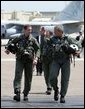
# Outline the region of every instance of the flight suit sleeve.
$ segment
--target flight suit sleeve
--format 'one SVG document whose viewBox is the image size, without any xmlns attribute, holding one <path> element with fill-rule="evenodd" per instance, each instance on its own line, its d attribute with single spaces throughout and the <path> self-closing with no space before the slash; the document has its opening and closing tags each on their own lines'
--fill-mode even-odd
<svg viewBox="0 0 85 109">
<path fill-rule="evenodd" d="M 19 40 L 21 38 L 17 37 L 11 42 L 16 44 Z"/>
<path fill-rule="evenodd" d="M 20 39 L 21 38 L 17 37 L 13 39 L 11 39 L 13 38 L 9 39 L 8 44 L 12 43 L 16 44 Z"/>
<path fill-rule="evenodd" d="M 39 59 L 40 55 L 40 47 L 36 39 L 34 39 L 34 47 L 35 53 L 35 57 L 38 57 Z"/>
</svg>

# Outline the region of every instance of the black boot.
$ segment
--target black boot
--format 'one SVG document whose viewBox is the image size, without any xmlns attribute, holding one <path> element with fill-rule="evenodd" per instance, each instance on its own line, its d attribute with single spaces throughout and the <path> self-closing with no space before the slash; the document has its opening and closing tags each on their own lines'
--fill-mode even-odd
<svg viewBox="0 0 85 109">
<path fill-rule="evenodd" d="M 52 89 L 51 88 L 47 88 L 46 94 L 49 95 L 51 94 Z"/>
<path fill-rule="evenodd" d="M 17 93 L 14 97 L 13 99 L 17 101 L 20 101 L 20 93 Z"/>
<path fill-rule="evenodd" d="M 28 101 L 28 96 L 26 95 L 25 94 L 23 99 L 24 101 Z"/>
<path fill-rule="evenodd" d="M 20 101 L 20 90 L 19 89 L 15 89 L 14 92 L 16 94 L 13 99 L 17 101 Z"/>
<path fill-rule="evenodd" d="M 59 97 L 59 92 L 60 91 L 56 90 L 54 92 L 54 100 L 57 101 L 58 101 Z"/>
<path fill-rule="evenodd" d="M 66 97 L 62 96 L 60 98 L 60 103 L 65 103 L 65 98 Z"/>
</svg>

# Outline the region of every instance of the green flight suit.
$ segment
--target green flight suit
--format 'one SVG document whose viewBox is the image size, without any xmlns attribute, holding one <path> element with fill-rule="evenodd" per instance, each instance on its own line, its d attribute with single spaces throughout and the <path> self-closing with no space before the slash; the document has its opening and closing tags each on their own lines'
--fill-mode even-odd
<svg viewBox="0 0 85 109">
<path fill-rule="evenodd" d="M 36 39 L 30 34 L 31 35 L 27 38 L 24 37 L 24 35 L 23 33 L 20 37 L 16 37 L 12 42 L 12 43 L 17 44 L 18 44 L 18 49 L 16 53 L 16 65 L 15 72 L 15 76 L 13 84 L 14 88 L 14 92 L 16 95 L 17 90 L 20 91 L 21 91 L 21 82 L 23 70 L 24 70 L 24 90 L 23 92 L 25 96 L 27 96 L 31 88 L 32 77 L 33 69 L 33 61 L 34 57 L 40 57 L 39 46 L 39 45 Z M 24 48 L 29 46 L 30 48 L 31 46 L 34 51 L 33 52 L 33 57 L 32 59 L 28 58 L 24 55 L 22 53 L 20 50 L 24 49 L 23 50 L 27 48 Z"/>
<path fill-rule="evenodd" d="M 50 68 L 50 75 L 49 79 L 50 77 L 50 82 L 54 90 L 58 91 L 58 79 L 60 68 L 61 70 L 61 88 L 60 92 L 61 96 L 65 96 L 67 92 L 68 86 L 70 75 L 70 55 L 65 54 L 62 50 L 59 51 L 55 54 L 57 55 L 55 55 Z M 69 37 L 68 36 L 67 41 L 69 44 L 77 44 L 80 49 L 81 47 L 81 46 L 76 40 Z M 50 39 L 52 39 L 52 43 L 56 45 L 56 44 L 60 44 L 62 39 L 63 38 L 60 39 L 56 36 L 54 36 Z"/>
<path fill-rule="evenodd" d="M 50 51 L 51 51 L 50 38 L 48 38 L 44 37 L 44 43 L 42 51 L 42 65 L 44 73 L 45 82 L 47 87 L 47 91 L 49 89 L 51 89 L 51 85 L 49 79 L 50 71 L 51 59 L 51 55 Z"/>
</svg>

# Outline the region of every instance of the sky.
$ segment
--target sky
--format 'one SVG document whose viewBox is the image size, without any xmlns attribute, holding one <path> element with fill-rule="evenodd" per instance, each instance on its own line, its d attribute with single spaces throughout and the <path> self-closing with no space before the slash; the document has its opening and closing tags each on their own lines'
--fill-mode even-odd
<svg viewBox="0 0 85 109">
<path fill-rule="evenodd" d="M 66 6 L 72 1 L 1 1 L 1 10 L 10 11 L 62 11 L 65 7 Z"/>
</svg>

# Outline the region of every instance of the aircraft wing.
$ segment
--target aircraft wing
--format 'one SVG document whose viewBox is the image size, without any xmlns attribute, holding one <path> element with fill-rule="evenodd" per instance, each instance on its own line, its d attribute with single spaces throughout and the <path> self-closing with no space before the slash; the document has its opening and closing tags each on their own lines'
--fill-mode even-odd
<svg viewBox="0 0 85 109">
<path fill-rule="evenodd" d="M 35 22 L 31 21 L 27 22 L 14 22 L 17 24 L 24 25 L 28 24 L 31 25 L 44 26 L 44 25 L 48 26 L 52 26 L 59 25 L 68 24 L 79 23 L 83 23 L 85 21 L 76 21 L 70 20 L 72 21 L 68 20 L 70 21 L 63 21 L 51 22 Z"/>
<path fill-rule="evenodd" d="M 9 21 L 6 23 L 10 23 L 20 25 L 26 25 L 26 24 L 40 26 L 46 26 L 44 25 L 49 26 L 61 25 L 66 24 L 79 23 L 83 23 L 85 21 L 76 21 L 70 20 L 68 21 L 62 21 L 52 22 L 54 21 L 46 22 L 39 22 L 27 21 L 29 22 L 21 21 Z"/>
</svg>

